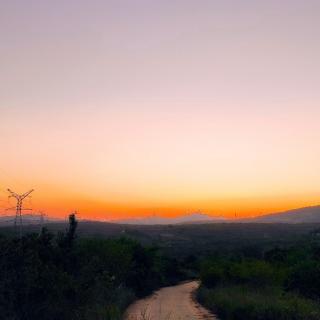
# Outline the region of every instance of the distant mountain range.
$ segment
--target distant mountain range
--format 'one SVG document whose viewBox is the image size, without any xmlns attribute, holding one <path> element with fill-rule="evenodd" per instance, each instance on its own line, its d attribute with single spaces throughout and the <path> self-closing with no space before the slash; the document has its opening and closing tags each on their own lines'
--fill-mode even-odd
<svg viewBox="0 0 320 320">
<path fill-rule="evenodd" d="M 309 207 L 301 208 L 292 210 L 265 215 L 251 219 L 246 219 L 242 220 L 243 222 L 272 223 L 320 223 L 320 206 L 311 206 Z"/>
<path fill-rule="evenodd" d="M 187 224 L 194 223 L 192 224 L 203 223 L 210 223 L 227 222 L 227 219 L 220 217 L 212 217 L 208 215 L 200 213 L 195 213 L 191 214 L 178 217 L 172 218 L 167 218 L 154 216 L 142 218 L 125 219 L 121 220 L 114 221 L 115 223 L 124 224 L 147 225 L 155 225 L 178 224 Z"/>
<path fill-rule="evenodd" d="M 22 221 L 23 225 L 29 225 L 47 223 L 63 221 L 62 219 L 50 218 L 46 216 L 42 218 L 40 214 L 24 214 L 22 218 Z M 5 216 L 0 216 L 0 226 L 10 226 L 14 223 L 15 217 L 15 215 L 7 215 Z"/>
<path fill-rule="evenodd" d="M 202 213 L 198 213 L 172 218 L 153 217 L 139 218 L 128 219 L 113 221 L 116 223 L 125 224 L 148 225 L 180 224 L 185 224 L 216 223 L 240 223 L 238 222 L 247 223 L 289 223 L 293 224 L 298 223 L 320 223 L 320 206 L 311 206 L 313 207 L 308 207 L 291 210 L 283 212 L 274 213 L 261 216 L 253 218 L 243 219 L 237 219 L 237 220 L 220 217 L 213 217 Z"/>
<path fill-rule="evenodd" d="M 241 219 L 229 219 L 219 216 L 212 216 L 201 213 L 195 213 L 173 218 L 168 218 L 156 216 L 152 216 L 143 218 L 138 218 L 126 219 L 111 221 L 104 221 L 106 222 L 118 224 L 141 225 L 157 225 L 180 224 L 196 224 L 219 223 L 287 223 L 291 224 L 306 223 L 320 223 L 320 206 L 312 206 L 308 207 L 302 208 L 287 211 L 269 214 L 253 218 Z M 23 216 L 23 225 L 59 222 L 65 222 L 65 219 L 49 218 L 46 216 L 41 222 L 41 216 L 37 214 Z M 14 220 L 15 216 L 0 216 L 0 226 L 12 225 Z M 82 220 L 86 222 L 90 220 Z"/>
</svg>

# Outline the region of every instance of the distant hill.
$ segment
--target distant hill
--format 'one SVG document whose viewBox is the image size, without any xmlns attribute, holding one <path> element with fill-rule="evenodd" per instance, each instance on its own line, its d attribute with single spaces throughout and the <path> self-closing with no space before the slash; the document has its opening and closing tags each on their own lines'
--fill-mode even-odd
<svg viewBox="0 0 320 320">
<path fill-rule="evenodd" d="M 179 224 L 186 224 L 209 223 L 214 223 L 223 222 L 227 220 L 222 217 L 212 217 L 208 215 L 200 213 L 195 213 L 191 214 L 173 218 L 156 217 L 136 218 L 130 219 L 126 219 L 114 221 L 114 223 L 124 224 L 145 225 L 158 225 Z"/>
<path fill-rule="evenodd" d="M 48 223 L 63 221 L 61 219 L 51 218 L 50 218 L 46 216 L 42 218 L 40 214 L 23 214 L 22 221 L 23 225 L 35 224 Z M 9 226 L 13 224 L 15 219 L 15 215 L 2 215 L 4 216 L 0 216 L 0 226 Z"/>
<path fill-rule="evenodd" d="M 262 216 L 251 219 L 245 219 L 244 222 L 268 223 L 320 223 L 320 206 L 312 206 L 310 207 L 300 208 L 283 212 L 275 213 Z"/>
<path fill-rule="evenodd" d="M 313 206 L 269 214 L 253 218 L 241 219 L 230 219 L 219 216 L 216 217 L 201 213 L 195 213 L 173 218 L 168 218 L 156 216 L 152 216 L 143 218 L 137 218 L 108 221 L 104 221 L 110 224 L 143 225 L 164 225 L 195 224 L 240 223 L 287 223 L 291 224 L 306 223 L 320 223 L 320 205 L 318 206 Z M 41 221 L 41 215 L 37 214 L 23 214 L 23 225 L 34 225 L 58 223 L 66 223 L 65 219 L 54 218 L 46 216 Z M 12 226 L 15 218 L 15 215 L 0 215 L 0 226 Z M 94 222 L 103 224 L 103 221 L 92 221 L 86 219 L 81 222 L 96 223 Z"/>
<path fill-rule="evenodd" d="M 292 224 L 301 223 L 320 223 L 320 206 L 311 206 L 309 207 L 301 208 L 275 213 L 265 215 L 253 218 L 232 220 L 226 218 L 220 217 L 212 217 L 208 215 L 199 213 L 192 214 L 174 218 L 153 217 L 139 218 L 127 219 L 115 221 L 113 222 L 122 224 L 143 225 L 156 225 L 179 224 L 223 223 L 288 223 Z"/>
</svg>

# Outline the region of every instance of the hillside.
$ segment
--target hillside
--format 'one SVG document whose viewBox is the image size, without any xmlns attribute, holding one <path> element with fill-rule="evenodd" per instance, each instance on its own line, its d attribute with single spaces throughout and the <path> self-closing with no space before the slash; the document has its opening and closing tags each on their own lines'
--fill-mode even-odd
<svg viewBox="0 0 320 320">
<path fill-rule="evenodd" d="M 251 219 L 245 222 L 278 223 L 320 223 L 320 206 L 313 206 L 309 207 L 301 208 L 283 212 L 275 213 L 262 216 Z"/>
<path fill-rule="evenodd" d="M 222 217 L 213 217 L 205 214 L 199 213 L 195 213 L 187 215 L 171 218 L 166 218 L 162 217 L 154 216 L 143 218 L 137 218 L 118 220 L 113 222 L 123 224 L 144 225 L 158 225 L 181 224 L 198 223 L 217 222 L 223 222 L 227 220 Z"/>
</svg>

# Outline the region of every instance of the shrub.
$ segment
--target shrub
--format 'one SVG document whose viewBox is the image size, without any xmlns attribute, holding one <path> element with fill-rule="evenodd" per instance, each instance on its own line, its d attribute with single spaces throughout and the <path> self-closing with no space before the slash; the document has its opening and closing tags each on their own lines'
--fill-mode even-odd
<svg viewBox="0 0 320 320">
<path fill-rule="evenodd" d="M 214 289 L 209 289 L 202 287 L 198 292 L 198 299 L 208 308 L 214 311 L 221 319 L 228 320 L 320 320 L 320 310 L 316 303 L 310 300 L 304 299 L 295 295 L 286 294 L 282 294 L 281 290 L 277 289 L 263 290 L 258 290 L 251 287 L 230 285 L 231 286 L 219 286 Z"/>
<path fill-rule="evenodd" d="M 55 236 L 44 229 L 41 234 L 29 234 L 19 239 L 0 238 L 0 309 L 1 319 L 40 320 L 118 320 L 126 307 L 137 296 L 151 293 L 152 290 L 165 283 L 165 261 L 154 248 L 145 248 L 133 240 L 125 239 L 77 239 L 76 234 L 77 221 L 71 215 L 69 227 L 66 232 Z"/>
<path fill-rule="evenodd" d="M 320 261 L 305 261 L 298 264 L 292 268 L 290 273 L 286 282 L 286 289 L 289 290 L 294 291 L 306 297 L 316 299 L 320 299 Z"/>
<path fill-rule="evenodd" d="M 225 271 L 222 266 L 218 264 L 214 264 L 207 267 L 202 267 L 201 274 L 201 280 L 204 285 L 209 288 L 212 288 L 222 283 L 225 278 Z"/>
</svg>

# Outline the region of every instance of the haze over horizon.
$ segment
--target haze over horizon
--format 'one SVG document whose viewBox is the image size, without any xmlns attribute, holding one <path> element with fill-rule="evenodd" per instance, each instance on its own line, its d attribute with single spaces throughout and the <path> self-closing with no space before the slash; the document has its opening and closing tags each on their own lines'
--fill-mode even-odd
<svg viewBox="0 0 320 320">
<path fill-rule="evenodd" d="M 198 211 L 213 215 L 246 217 L 320 204 L 320 87 L 320 1 L 252 1 L 166 0 L 162 1 L 96 0 L 61 1 L 37 0 L 29 1 L 5 0 L 0 3 L 0 147 L 0 213 L 8 206 L 6 188 L 11 188 L 20 194 L 34 187 L 33 198 L 26 203 L 36 211 L 42 210 L 52 216 L 64 216 L 76 208 L 81 214 L 81 218 L 116 219 L 147 216 L 154 214 L 170 217 Z"/>
</svg>

